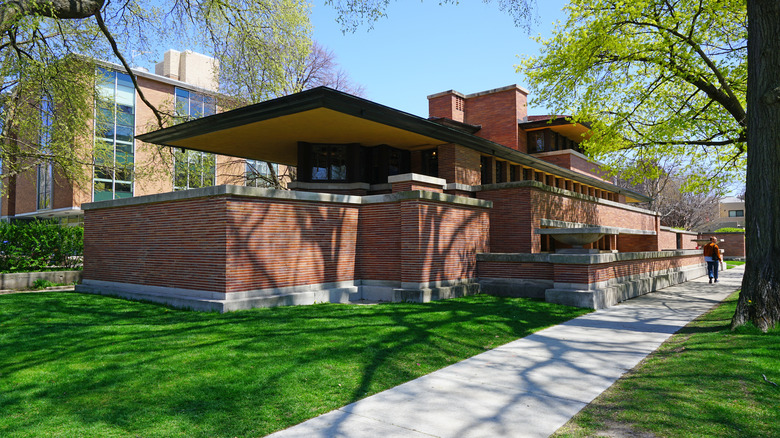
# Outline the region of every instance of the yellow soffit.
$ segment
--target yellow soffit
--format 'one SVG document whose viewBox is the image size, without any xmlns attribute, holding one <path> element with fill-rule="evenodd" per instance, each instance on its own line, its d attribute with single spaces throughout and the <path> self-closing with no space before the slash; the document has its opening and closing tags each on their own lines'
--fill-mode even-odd
<svg viewBox="0 0 780 438">
<path fill-rule="evenodd" d="M 357 143 L 366 146 L 385 144 L 401 149 L 423 149 L 445 143 L 444 141 L 391 126 L 357 117 L 326 108 L 318 108 L 227 128 L 203 134 L 167 142 L 171 146 L 245 158 L 266 160 L 291 165 L 297 165 L 297 142 L 346 144 Z"/>
</svg>

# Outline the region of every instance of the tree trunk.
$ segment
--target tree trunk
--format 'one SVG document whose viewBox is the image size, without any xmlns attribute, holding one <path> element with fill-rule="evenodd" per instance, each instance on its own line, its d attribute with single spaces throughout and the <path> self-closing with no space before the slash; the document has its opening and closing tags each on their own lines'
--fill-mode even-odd
<svg viewBox="0 0 780 438">
<path fill-rule="evenodd" d="M 737 309 L 732 321 L 732 329 L 749 321 L 763 331 L 775 326 L 780 320 L 780 75 L 780 37 L 780 3 L 776 0 L 748 0 L 748 84 L 747 88 L 748 144 L 746 207 L 747 262 Z"/>
</svg>

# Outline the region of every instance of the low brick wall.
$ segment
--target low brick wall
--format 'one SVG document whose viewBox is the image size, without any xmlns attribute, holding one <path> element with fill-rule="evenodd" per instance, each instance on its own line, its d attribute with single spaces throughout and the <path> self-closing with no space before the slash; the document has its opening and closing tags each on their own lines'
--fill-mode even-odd
<svg viewBox="0 0 780 438">
<path fill-rule="evenodd" d="M 648 252 L 588 254 L 481 254 L 477 257 L 479 277 L 483 292 L 498 295 L 521 296 L 544 298 L 548 301 L 583 307 L 603 308 L 642 294 L 705 275 L 706 271 L 701 250 L 676 250 Z"/>
<path fill-rule="evenodd" d="M 723 232 L 719 233 L 704 234 L 704 238 L 711 235 L 714 236 L 719 240 L 719 248 L 723 250 L 723 257 L 727 259 L 744 259 L 746 256 L 746 241 L 744 232 Z"/>
<path fill-rule="evenodd" d="M 483 186 L 476 194 L 477 199 L 491 200 L 494 204 L 494 208 L 490 210 L 490 243 L 491 251 L 505 253 L 540 253 L 542 248 L 540 235 L 535 233 L 544 220 L 551 220 L 596 226 L 614 227 L 644 231 L 648 234 L 622 234 L 617 237 L 617 249 L 622 252 L 647 251 L 656 251 L 662 249 L 658 239 L 659 223 L 658 217 L 655 213 L 632 206 L 581 194 L 571 191 L 549 186 L 536 181 L 518 181 Z"/>
<path fill-rule="evenodd" d="M 319 301 L 350 302 L 361 298 L 416 301 L 476 292 L 476 253 L 487 252 L 489 202 L 426 191 L 410 191 L 363 197 L 286 191 L 235 186 L 221 186 L 83 205 L 85 212 L 85 251 L 84 280 L 77 290 L 158 301 L 178 306 L 221 311 L 260 306 L 313 303 Z"/>
</svg>

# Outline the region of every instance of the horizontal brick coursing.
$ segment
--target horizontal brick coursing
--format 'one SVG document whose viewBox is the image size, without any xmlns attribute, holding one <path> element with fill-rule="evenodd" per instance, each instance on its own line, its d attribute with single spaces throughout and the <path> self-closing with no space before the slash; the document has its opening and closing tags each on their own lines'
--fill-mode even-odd
<svg viewBox="0 0 780 438">
<path fill-rule="evenodd" d="M 434 192 L 438 193 L 442 193 L 444 192 L 443 188 L 439 185 L 429 184 L 419 182 L 411 181 L 402 181 L 404 182 L 392 183 L 392 192 L 415 191 L 417 190 Z"/>
<path fill-rule="evenodd" d="M 601 264 L 583 265 L 557 264 L 553 266 L 555 282 L 592 284 L 634 275 L 639 275 L 700 264 L 704 261 L 700 255 L 669 258 L 660 258 L 625 261 Z"/>
<path fill-rule="evenodd" d="M 401 228 L 403 256 L 402 264 L 402 282 L 423 283 L 476 277 L 476 254 L 489 251 L 487 240 L 489 229 L 488 215 L 484 209 L 453 206 L 433 202 L 415 201 L 406 201 L 401 204 L 402 219 Z"/>
<path fill-rule="evenodd" d="M 723 250 L 723 257 L 746 257 L 746 244 L 745 233 L 734 233 L 712 233 L 705 235 L 705 238 L 709 236 L 714 236 L 719 240 L 719 244 L 719 248 Z M 720 242 L 721 238 L 724 242 Z"/>
<path fill-rule="evenodd" d="M 602 226 L 628 228 L 651 231 L 658 231 L 658 222 L 656 216 L 618 207 L 548 192 L 532 187 L 516 187 L 482 191 L 477 193 L 477 198 L 493 201 L 494 206 L 490 213 L 490 245 L 493 252 L 519 253 L 536 253 L 541 251 L 541 237 L 534 232 L 541 226 L 541 219 L 548 219 Z M 654 235 L 631 235 L 621 234 L 618 238 L 618 248 L 619 252 L 652 251 L 659 251 L 658 238 Z"/>
<path fill-rule="evenodd" d="M 226 222 L 227 228 L 227 279 L 229 291 L 244 291 L 354 280 L 358 211 L 358 207 L 338 204 L 274 201 L 267 199 L 233 198 L 228 201 Z"/>
<path fill-rule="evenodd" d="M 683 249 L 678 247 L 678 233 L 670 231 L 661 230 L 658 235 L 658 238 L 660 249 Z"/>
<path fill-rule="evenodd" d="M 550 263 L 526 263 L 504 262 L 492 262 L 480 261 L 478 264 L 478 273 L 481 278 L 527 279 L 542 280 L 554 280 L 554 275 Z"/>
<path fill-rule="evenodd" d="M 487 252 L 488 215 L 485 208 L 422 200 L 408 200 L 366 205 L 288 200 L 273 198 L 252 198 L 220 195 L 210 197 L 131 206 L 86 210 L 84 279 L 210 291 L 225 293 L 360 280 L 382 280 L 396 282 L 431 283 L 476 277 L 476 253 Z M 415 224 L 413 229 L 403 229 L 407 224 Z"/>
<path fill-rule="evenodd" d="M 596 264 L 569 264 L 483 261 L 479 262 L 479 277 L 497 279 L 552 280 L 557 283 L 592 284 L 636 275 L 647 274 L 672 269 L 677 269 L 700 264 L 704 261 L 700 255 L 687 256 L 670 258 L 657 258 Z"/>
<path fill-rule="evenodd" d="M 373 280 L 400 281 L 402 251 L 401 250 L 401 216 L 399 212 L 397 203 L 366 205 L 361 208 L 357 239 L 357 250 L 360 255 L 356 260 L 356 276 L 363 280 Z"/>
<path fill-rule="evenodd" d="M 478 151 L 454 144 L 446 144 L 438 146 L 438 175 L 449 183 L 457 183 L 467 185 L 477 185 L 481 184 L 480 164 L 480 155 Z"/>
<path fill-rule="evenodd" d="M 224 218 L 227 212 L 225 199 L 202 199 L 190 200 L 89 211 L 85 214 L 84 249 L 84 265 L 83 278 L 88 279 L 168 287 L 166 286 L 222 292 L 227 291 L 226 274 L 226 258 L 227 238 Z"/>
</svg>

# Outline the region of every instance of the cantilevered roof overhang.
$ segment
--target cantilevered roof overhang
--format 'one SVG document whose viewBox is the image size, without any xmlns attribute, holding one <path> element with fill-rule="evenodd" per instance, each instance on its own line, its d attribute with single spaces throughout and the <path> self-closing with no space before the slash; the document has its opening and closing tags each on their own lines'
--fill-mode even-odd
<svg viewBox="0 0 780 438">
<path fill-rule="evenodd" d="M 552 115 L 550 116 L 530 116 L 528 121 L 518 123 L 521 130 L 530 131 L 545 129 L 549 129 L 574 141 L 579 142 L 589 137 L 590 133 L 590 124 L 579 122 L 572 122 L 570 116 L 560 116 Z"/>
<path fill-rule="evenodd" d="M 371 146 L 384 144 L 401 149 L 412 150 L 428 149 L 442 144 L 455 143 L 501 159 L 510 161 L 606 190 L 625 194 L 628 200 L 647 201 L 647 197 L 586 175 L 566 169 L 466 132 L 326 87 L 320 87 L 202 118 L 137 136 L 139 140 L 157 144 L 250 159 L 264 160 L 297 166 L 298 142 L 356 144 Z"/>
</svg>

